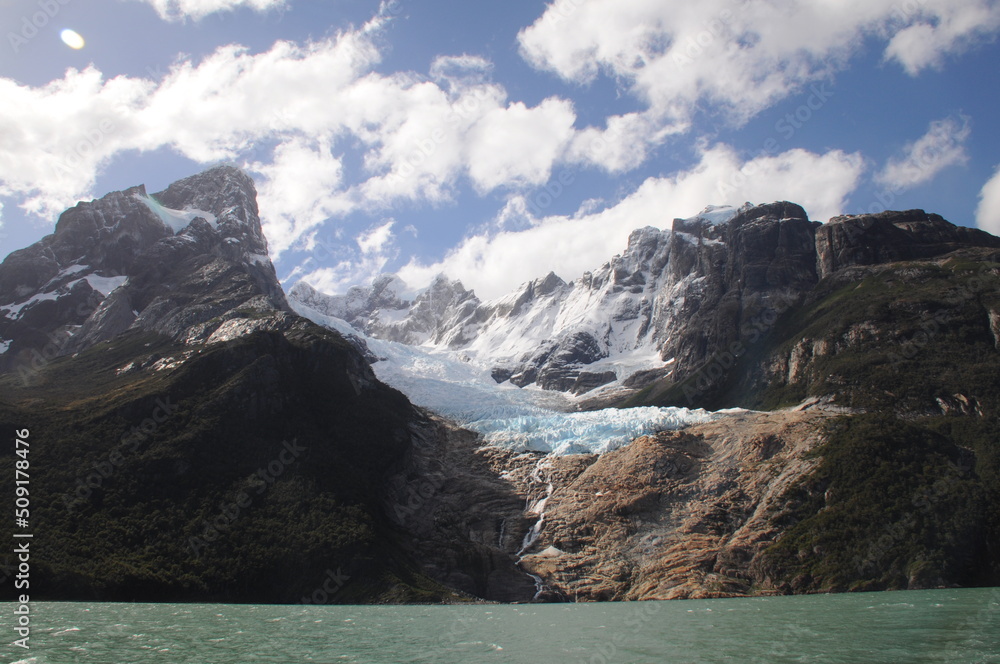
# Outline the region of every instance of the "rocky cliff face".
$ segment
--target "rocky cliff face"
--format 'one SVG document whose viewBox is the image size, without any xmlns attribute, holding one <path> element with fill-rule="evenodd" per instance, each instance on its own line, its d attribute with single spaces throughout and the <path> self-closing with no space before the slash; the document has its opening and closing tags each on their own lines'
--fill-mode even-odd
<svg viewBox="0 0 1000 664">
<path fill-rule="evenodd" d="M 53 233 L 34 245 L 11 254 L 0 266 L 0 335 L 9 345 L 0 358 L 6 369 L 25 369 L 56 357 L 78 352 L 130 329 L 152 330 L 174 338 L 198 341 L 211 337 L 239 311 L 263 313 L 291 313 L 267 255 L 267 244 L 261 230 L 253 181 L 236 168 L 220 167 L 172 184 L 169 188 L 150 197 L 142 186 L 109 194 L 98 200 L 81 203 L 62 214 Z"/>
<path fill-rule="evenodd" d="M 850 215 L 836 217 L 817 229 L 816 236 L 817 272 L 822 279 L 843 268 L 851 266 L 867 266 L 937 257 L 965 247 L 1000 247 L 1000 239 L 980 230 L 956 226 L 935 214 L 929 214 L 921 210 L 892 211 L 871 215 Z"/>
<path fill-rule="evenodd" d="M 974 475 L 969 451 L 951 441 L 925 434 L 919 428 L 896 424 L 842 425 L 829 410 L 750 412 L 681 430 L 638 438 L 629 445 L 604 455 L 538 459 L 496 458 L 496 463 L 533 506 L 544 495 L 538 537 L 522 553 L 521 568 L 541 579 L 539 598 L 555 601 L 658 600 L 859 590 L 912 589 L 983 583 L 998 572 L 985 543 L 997 537 L 982 517 L 985 501 L 982 480 Z M 902 471 L 901 459 L 925 468 L 922 472 Z"/>
</svg>

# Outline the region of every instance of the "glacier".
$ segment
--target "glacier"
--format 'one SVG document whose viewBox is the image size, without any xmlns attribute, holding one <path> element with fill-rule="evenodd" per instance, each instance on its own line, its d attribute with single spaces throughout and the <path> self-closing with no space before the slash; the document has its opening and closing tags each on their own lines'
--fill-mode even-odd
<svg viewBox="0 0 1000 664">
<path fill-rule="evenodd" d="M 300 315 L 346 336 L 354 336 L 364 341 L 378 360 L 371 365 L 380 380 L 405 394 L 414 404 L 448 418 L 483 436 L 484 443 L 519 452 L 535 452 L 559 455 L 576 454 L 602 454 L 622 446 L 639 436 L 708 421 L 723 416 L 725 412 L 713 413 L 700 409 L 647 407 L 574 412 L 575 401 L 564 393 L 530 386 L 519 388 L 509 383 L 497 384 L 487 368 L 474 362 L 470 355 L 457 351 L 376 339 L 357 330 L 344 320 L 319 312 L 300 301 L 289 299 L 291 306 Z"/>
</svg>

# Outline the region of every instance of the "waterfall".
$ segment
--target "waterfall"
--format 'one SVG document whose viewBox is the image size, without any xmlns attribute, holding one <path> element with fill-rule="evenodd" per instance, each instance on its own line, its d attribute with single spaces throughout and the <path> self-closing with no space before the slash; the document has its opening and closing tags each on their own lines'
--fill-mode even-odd
<svg viewBox="0 0 1000 664">
<path fill-rule="evenodd" d="M 546 487 L 544 496 L 532 503 L 530 488 L 526 500 L 525 514 L 537 514 L 538 518 L 523 536 L 521 548 L 516 553 L 518 567 L 534 581 L 536 592 L 532 599 L 537 599 L 546 588 L 543 579 L 539 576 L 526 571 L 520 566 L 526 552 L 536 541 L 541 533 L 545 518 L 545 507 L 554 490 L 554 486 L 547 475 L 543 479 L 542 474 L 543 469 L 547 469 L 549 465 L 547 458 L 543 458 L 536 465 L 529 479 L 532 485 L 545 483 Z"/>
</svg>

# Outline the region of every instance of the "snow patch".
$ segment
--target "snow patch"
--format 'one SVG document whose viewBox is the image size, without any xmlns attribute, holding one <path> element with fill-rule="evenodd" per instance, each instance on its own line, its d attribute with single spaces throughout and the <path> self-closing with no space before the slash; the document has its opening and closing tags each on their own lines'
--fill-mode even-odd
<svg viewBox="0 0 1000 664">
<path fill-rule="evenodd" d="M 345 336 L 352 335 L 362 337 L 352 326 L 342 319 L 321 313 L 298 300 L 293 298 L 288 298 L 289 305 L 295 313 L 319 325 L 333 330 Z"/>
<path fill-rule="evenodd" d="M 63 269 L 44 286 L 42 287 L 43 289 L 53 284 L 57 283 L 66 277 L 71 276 L 82 271 L 90 269 L 90 266 L 78 264 L 73 264 Z"/>
<path fill-rule="evenodd" d="M 61 294 L 57 291 L 53 291 L 48 293 L 41 293 L 34 295 L 23 303 L 3 305 L 3 309 L 9 312 L 5 315 L 9 318 L 14 319 L 20 318 L 24 309 L 30 308 L 39 302 L 49 300 L 55 300 L 59 298 Z"/>
<path fill-rule="evenodd" d="M 126 284 L 129 278 L 125 276 L 103 277 L 95 274 L 91 274 L 83 278 L 96 291 L 107 297 L 110 293 Z"/>
<path fill-rule="evenodd" d="M 0 355 L 6 353 L 10 346 L 11 341 L 2 339 L 0 339 Z"/>
<path fill-rule="evenodd" d="M 177 210 L 165 207 L 151 197 L 146 197 L 136 194 L 135 198 L 142 202 L 163 221 L 166 226 L 172 229 L 175 235 L 181 232 L 197 217 L 203 217 L 215 230 L 218 226 L 218 221 L 215 215 L 209 212 L 194 208 L 187 208 L 183 210 Z"/>
<path fill-rule="evenodd" d="M 743 208 L 738 208 L 726 205 L 722 206 L 717 206 L 709 205 L 701 212 L 686 221 L 701 220 L 707 221 L 713 225 L 722 225 L 727 223 L 733 219 Z"/>
</svg>

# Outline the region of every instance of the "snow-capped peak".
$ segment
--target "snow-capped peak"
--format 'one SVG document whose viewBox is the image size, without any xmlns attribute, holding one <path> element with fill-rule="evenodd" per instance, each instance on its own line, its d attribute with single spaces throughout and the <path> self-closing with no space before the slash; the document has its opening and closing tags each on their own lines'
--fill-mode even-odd
<svg viewBox="0 0 1000 664">
<path fill-rule="evenodd" d="M 752 203 L 747 202 L 743 206 L 737 207 L 726 205 L 718 206 L 710 205 L 696 215 L 683 221 L 694 221 L 699 220 L 706 221 L 713 225 L 722 225 L 728 223 L 742 211 L 753 207 Z"/>
</svg>

